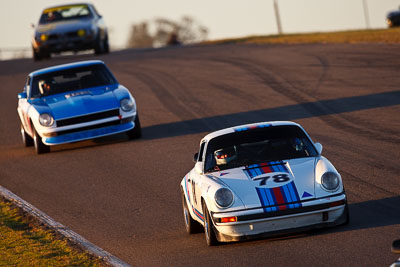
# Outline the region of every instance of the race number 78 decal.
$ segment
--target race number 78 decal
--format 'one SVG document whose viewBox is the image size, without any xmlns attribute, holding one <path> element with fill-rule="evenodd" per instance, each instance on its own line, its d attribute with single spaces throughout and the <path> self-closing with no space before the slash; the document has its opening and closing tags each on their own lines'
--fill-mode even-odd
<svg viewBox="0 0 400 267">
<path fill-rule="evenodd" d="M 260 181 L 259 185 L 261 186 L 265 186 L 269 178 L 270 180 L 271 178 L 274 183 L 284 183 L 289 181 L 290 179 L 288 175 L 286 174 L 277 174 L 272 176 L 256 177 L 251 179 L 254 181 Z"/>
</svg>

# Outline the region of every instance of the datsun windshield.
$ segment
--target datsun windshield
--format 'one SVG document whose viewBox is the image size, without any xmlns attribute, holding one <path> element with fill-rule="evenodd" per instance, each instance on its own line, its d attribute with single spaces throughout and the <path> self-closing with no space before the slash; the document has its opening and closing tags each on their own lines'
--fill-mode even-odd
<svg viewBox="0 0 400 267">
<path fill-rule="evenodd" d="M 89 88 L 93 87 L 109 85 L 117 83 L 117 82 L 113 76 L 105 66 L 101 64 L 93 65 L 68 69 L 39 75 L 33 77 L 30 97 L 35 98 L 52 95 L 65 92 Z"/>
<path fill-rule="evenodd" d="M 206 172 L 221 170 L 265 162 L 317 156 L 317 152 L 312 143 L 302 129 L 297 126 L 275 126 L 232 133 L 214 138 L 208 143 L 205 162 L 205 168 Z"/>
<path fill-rule="evenodd" d="M 39 24 L 43 24 L 60 21 L 72 19 L 83 18 L 92 16 L 90 11 L 87 5 L 70 5 L 68 6 L 63 6 L 46 9 L 43 12 L 40 19 Z"/>
</svg>

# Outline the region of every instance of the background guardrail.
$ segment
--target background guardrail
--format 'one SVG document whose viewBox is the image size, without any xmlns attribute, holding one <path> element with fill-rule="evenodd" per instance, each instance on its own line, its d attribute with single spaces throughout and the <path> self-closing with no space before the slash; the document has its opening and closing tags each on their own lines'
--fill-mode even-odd
<svg viewBox="0 0 400 267">
<path fill-rule="evenodd" d="M 14 59 L 19 58 L 31 58 L 32 56 L 32 49 L 28 47 L 17 47 L 15 48 L 0 48 L 0 60 Z"/>
</svg>

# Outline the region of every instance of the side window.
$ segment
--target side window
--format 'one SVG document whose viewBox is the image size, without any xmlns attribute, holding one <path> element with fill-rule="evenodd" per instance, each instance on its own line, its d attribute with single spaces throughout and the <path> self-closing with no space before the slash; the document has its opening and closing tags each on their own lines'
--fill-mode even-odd
<svg viewBox="0 0 400 267">
<path fill-rule="evenodd" d="M 23 90 L 27 95 L 29 99 L 30 97 L 30 90 L 31 92 L 30 87 L 31 77 L 29 76 L 28 75 L 26 83 Z"/>
<path fill-rule="evenodd" d="M 203 154 L 206 142 L 202 142 L 202 145 L 201 143 L 198 157 L 198 161 L 201 162 L 203 161 Z"/>
<path fill-rule="evenodd" d="M 24 89 L 25 92 L 29 91 L 30 83 L 30 76 L 28 76 L 27 79 Z"/>
</svg>

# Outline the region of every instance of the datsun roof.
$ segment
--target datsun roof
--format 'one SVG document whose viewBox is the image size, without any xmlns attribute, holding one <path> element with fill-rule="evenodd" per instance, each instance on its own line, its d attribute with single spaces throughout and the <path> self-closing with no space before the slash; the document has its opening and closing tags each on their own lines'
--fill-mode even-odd
<svg viewBox="0 0 400 267">
<path fill-rule="evenodd" d="M 65 64 L 53 66 L 51 67 L 40 69 L 30 73 L 29 76 L 34 76 L 52 72 L 57 71 L 69 69 L 79 67 L 94 65 L 100 64 L 105 65 L 103 61 L 99 60 L 90 60 L 86 61 L 83 61 Z"/>
</svg>

